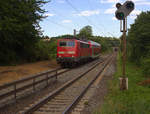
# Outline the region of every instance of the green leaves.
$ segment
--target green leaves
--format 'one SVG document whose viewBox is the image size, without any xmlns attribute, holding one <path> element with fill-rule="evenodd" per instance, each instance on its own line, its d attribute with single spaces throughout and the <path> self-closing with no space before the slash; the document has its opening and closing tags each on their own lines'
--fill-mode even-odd
<svg viewBox="0 0 150 114">
<path fill-rule="evenodd" d="M 82 38 L 86 38 L 87 39 L 91 37 L 92 35 L 93 37 L 92 31 L 92 27 L 88 25 L 84 27 L 79 31 L 78 37 Z"/>
<path fill-rule="evenodd" d="M 149 45 L 150 47 L 150 13 L 148 10 L 147 12 L 143 12 L 139 15 L 135 21 L 135 23 L 131 25 L 131 29 L 129 29 L 128 36 L 127 35 L 128 45 L 128 50 L 130 54 L 129 56 L 130 60 L 134 61 L 135 62 L 140 64 L 141 62 L 141 58 L 142 58 L 150 55 L 149 54 L 148 52 L 150 51 Z"/>
<path fill-rule="evenodd" d="M 28 60 L 34 51 L 34 47 L 37 42 L 39 41 L 39 37 L 41 33 L 39 24 L 40 20 L 44 18 L 43 13 L 46 11 L 40 8 L 42 6 L 46 3 L 48 3 L 44 0 L 4 0 L 6 1 L 1 0 L 0 3 L 0 56 L 0 63 L 10 63 L 10 61 L 14 61 L 18 60 L 18 57 L 21 61 L 23 59 Z M 7 58 L 7 57 L 11 57 L 12 58 Z"/>
</svg>

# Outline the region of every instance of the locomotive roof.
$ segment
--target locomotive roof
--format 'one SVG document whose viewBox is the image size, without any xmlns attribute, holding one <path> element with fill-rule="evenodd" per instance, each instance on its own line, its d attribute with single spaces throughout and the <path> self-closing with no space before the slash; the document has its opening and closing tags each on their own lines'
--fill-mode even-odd
<svg viewBox="0 0 150 114">
<path fill-rule="evenodd" d="M 75 38 L 68 38 L 58 39 L 61 40 L 65 40 L 63 39 L 68 40 L 78 40 L 78 41 L 86 43 L 90 42 L 92 46 L 93 45 L 100 46 L 102 45 L 98 43 L 90 40 L 85 40 L 74 37 Z"/>
<path fill-rule="evenodd" d="M 92 45 L 101 46 L 99 43 L 89 40 L 89 41 Z"/>
<path fill-rule="evenodd" d="M 65 38 L 61 39 L 58 40 L 76 40 L 80 42 L 87 43 L 88 43 L 88 40 L 84 40 L 77 38 Z"/>
</svg>

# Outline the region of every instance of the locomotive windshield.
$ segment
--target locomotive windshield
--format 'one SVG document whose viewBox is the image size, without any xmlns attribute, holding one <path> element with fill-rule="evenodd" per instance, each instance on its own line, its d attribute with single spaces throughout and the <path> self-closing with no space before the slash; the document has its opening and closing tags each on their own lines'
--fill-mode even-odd
<svg viewBox="0 0 150 114">
<path fill-rule="evenodd" d="M 61 41 L 60 43 L 59 41 L 59 46 L 62 47 L 74 47 L 75 46 L 75 42 L 73 41 Z"/>
</svg>

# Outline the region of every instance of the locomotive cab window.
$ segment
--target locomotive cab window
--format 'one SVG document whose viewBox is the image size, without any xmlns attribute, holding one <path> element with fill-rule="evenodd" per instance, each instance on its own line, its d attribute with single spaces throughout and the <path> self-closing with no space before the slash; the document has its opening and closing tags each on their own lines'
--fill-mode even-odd
<svg viewBox="0 0 150 114">
<path fill-rule="evenodd" d="M 61 42 L 60 41 L 59 46 L 62 47 L 66 46 L 66 42 Z"/>
<path fill-rule="evenodd" d="M 75 46 L 75 42 L 73 41 L 71 41 L 67 43 L 67 46 L 70 47 L 74 47 Z"/>
<path fill-rule="evenodd" d="M 59 46 L 62 47 L 74 47 L 75 46 L 75 42 L 73 41 L 68 41 L 64 42 L 66 41 L 61 42 L 63 41 L 59 42 Z"/>
</svg>

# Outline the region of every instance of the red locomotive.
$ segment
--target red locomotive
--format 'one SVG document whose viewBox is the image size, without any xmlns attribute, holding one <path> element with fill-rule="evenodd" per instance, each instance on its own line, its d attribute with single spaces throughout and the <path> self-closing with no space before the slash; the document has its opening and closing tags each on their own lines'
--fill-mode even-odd
<svg viewBox="0 0 150 114">
<path fill-rule="evenodd" d="M 82 40 L 75 38 L 65 38 L 63 39 L 59 39 L 57 42 L 57 63 L 62 64 L 60 65 L 64 67 L 73 66 L 80 63 L 89 61 L 90 60 L 96 58 L 100 55 L 101 49 L 101 45 L 95 42 L 91 41 L 87 40 L 89 41 Z"/>
</svg>

